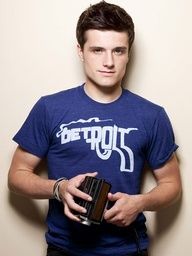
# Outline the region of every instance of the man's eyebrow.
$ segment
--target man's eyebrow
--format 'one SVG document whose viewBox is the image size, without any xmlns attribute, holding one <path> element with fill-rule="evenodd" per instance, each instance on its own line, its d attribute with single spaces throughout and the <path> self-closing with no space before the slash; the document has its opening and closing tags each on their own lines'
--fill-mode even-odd
<svg viewBox="0 0 192 256">
<path fill-rule="evenodd" d="M 125 46 L 118 46 L 113 49 L 115 50 L 127 50 L 129 48 Z"/>
<path fill-rule="evenodd" d="M 125 46 L 117 46 L 115 47 L 111 50 L 116 50 L 117 49 L 122 50 L 126 50 L 129 48 Z M 107 49 L 105 47 L 99 46 L 90 46 L 89 49 Z"/>
<path fill-rule="evenodd" d="M 98 46 L 90 46 L 89 49 L 106 49 L 104 47 Z"/>
</svg>

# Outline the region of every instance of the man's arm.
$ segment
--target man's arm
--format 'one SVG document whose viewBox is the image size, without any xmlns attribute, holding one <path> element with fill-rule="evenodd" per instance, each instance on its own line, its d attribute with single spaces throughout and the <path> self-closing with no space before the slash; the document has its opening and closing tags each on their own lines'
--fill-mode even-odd
<svg viewBox="0 0 192 256">
<path fill-rule="evenodd" d="M 139 213 L 145 211 L 156 211 L 173 203 L 179 196 L 181 192 L 181 182 L 179 168 L 177 160 L 175 154 L 173 155 L 166 164 L 162 167 L 158 169 L 154 170 L 154 174 L 157 184 L 152 190 L 144 194 L 136 195 L 129 195 L 122 193 L 109 194 L 109 200 L 115 202 L 114 206 L 111 209 L 107 210 L 104 216 L 107 222 L 120 226 L 126 226 L 133 222 L 136 218 Z"/>
<path fill-rule="evenodd" d="M 143 201 L 142 205 L 142 210 L 145 211 L 156 211 L 167 206 L 168 206 L 174 202 L 178 199 L 181 193 L 181 181 L 179 167 L 177 159 L 174 153 L 173 155 L 166 164 L 162 167 L 158 169 L 154 170 L 154 176 L 157 182 L 157 186 L 147 193 L 143 195 L 142 201 Z"/>
<path fill-rule="evenodd" d="M 56 180 L 52 180 L 43 178 L 36 174 L 36 169 L 38 165 L 41 161 L 41 159 L 34 155 L 26 151 L 20 147 L 18 147 L 15 152 L 12 161 L 8 176 L 8 185 L 10 190 L 14 192 L 30 198 L 39 199 L 49 199 L 53 198 L 53 190 Z M 85 200 L 91 200 L 90 196 L 83 192 L 78 189 L 78 188 L 83 181 L 86 175 L 92 176 L 96 176 L 98 174 L 96 172 L 92 173 L 86 173 L 78 175 L 69 180 L 61 180 L 60 195 L 65 206 L 64 208 L 64 212 L 70 219 L 77 221 L 81 221 L 71 211 L 85 212 L 84 208 L 75 203 L 74 196 L 80 197 Z"/>
<path fill-rule="evenodd" d="M 46 199 L 53 198 L 53 188 L 55 181 L 56 180 L 50 180 L 41 177 L 35 173 L 38 165 L 41 161 L 42 160 L 38 157 L 24 150 L 20 147 L 17 147 L 13 157 L 8 176 L 8 185 L 10 190 L 14 192 L 31 198 L 42 199 Z"/>
</svg>

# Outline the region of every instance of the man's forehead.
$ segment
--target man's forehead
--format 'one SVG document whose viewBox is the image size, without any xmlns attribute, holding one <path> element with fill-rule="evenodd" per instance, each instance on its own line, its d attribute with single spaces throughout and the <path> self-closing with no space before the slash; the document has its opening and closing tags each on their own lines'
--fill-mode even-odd
<svg viewBox="0 0 192 256">
<path fill-rule="evenodd" d="M 117 47 L 128 47 L 128 36 L 127 32 L 119 32 L 112 30 L 90 30 L 92 29 L 85 31 L 85 38 L 86 44 L 90 45 L 91 46 L 105 47 L 109 47 L 111 46 L 112 48 Z"/>
</svg>

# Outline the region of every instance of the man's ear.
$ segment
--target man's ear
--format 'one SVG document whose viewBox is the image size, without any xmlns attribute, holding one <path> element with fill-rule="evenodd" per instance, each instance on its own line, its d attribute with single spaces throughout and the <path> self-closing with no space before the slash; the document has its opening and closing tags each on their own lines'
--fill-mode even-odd
<svg viewBox="0 0 192 256">
<path fill-rule="evenodd" d="M 77 44 L 77 48 L 78 54 L 80 58 L 81 61 L 84 61 L 83 51 L 79 44 Z"/>
</svg>

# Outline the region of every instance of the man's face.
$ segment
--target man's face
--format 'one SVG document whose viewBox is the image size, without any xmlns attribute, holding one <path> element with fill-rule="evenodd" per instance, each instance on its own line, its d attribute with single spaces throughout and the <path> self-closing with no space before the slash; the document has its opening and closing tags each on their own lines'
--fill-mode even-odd
<svg viewBox="0 0 192 256">
<path fill-rule="evenodd" d="M 129 50 L 128 41 L 128 36 L 126 32 L 107 31 L 93 30 L 88 30 L 85 35 L 86 41 L 82 50 L 78 45 L 78 47 L 80 58 L 83 60 L 87 86 L 88 85 L 103 87 L 107 87 L 120 86 L 123 78 L 125 74 L 126 68 L 128 61 L 128 48 Z"/>
</svg>

